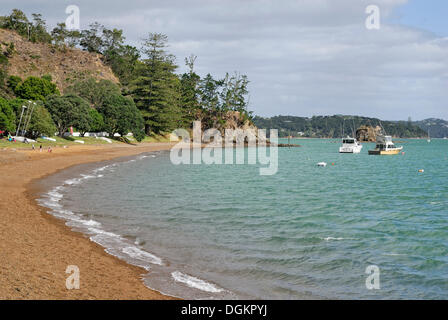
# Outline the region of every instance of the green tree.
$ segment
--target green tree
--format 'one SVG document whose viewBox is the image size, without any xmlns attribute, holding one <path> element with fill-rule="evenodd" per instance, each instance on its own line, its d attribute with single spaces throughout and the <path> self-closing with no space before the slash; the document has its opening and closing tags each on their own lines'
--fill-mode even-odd
<svg viewBox="0 0 448 320">
<path fill-rule="evenodd" d="M 13 108 L 9 104 L 8 100 L 5 99 L 0 97 L 0 130 L 10 132 L 14 132 L 16 127 L 15 124 L 15 116 Z"/>
<path fill-rule="evenodd" d="M 53 136 L 57 130 L 51 115 L 47 109 L 42 105 L 38 104 L 35 108 L 31 118 L 30 124 L 28 132 L 32 138 L 36 138 L 42 136 L 42 135 L 47 136 Z"/>
<path fill-rule="evenodd" d="M 90 107 L 87 101 L 80 97 L 73 94 L 68 94 L 61 96 L 53 95 L 47 98 L 45 105 L 50 113 L 57 128 L 58 133 L 61 138 L 71 125 L 78 128 L 85 128 L 88 124 L 88 116 Z"/>
<path fill-rule="evenodd" d="M 145 122 L 145 131 L 148 135 L 152 131 L 158 133 L 175 129 L 181 123 L 180 96 L 180 80 L 174 72 L 177 67 L 174 62 L 174 57 L 165 51 L 167 44 L 167 36 L 159 33 L 150 33 L 148 38 L 144 42 L 142 52 L 148 57 L 144 61 L 144 66 L 137 79 L 132 82 L 132 94 L 136 102 L 137 106 L 141 111 Z"/>
<path fill-rule="evenodd" d="M 83 98 L 89 102 L 92 107 L 98 108 L 102 105 L 105 98 L 111 95 L 117 95 L 121 94 L 121 90 L 116 84 L 111 81 L 102 79 L 98 81 L 93 78 L 88 78 L 88 79 L 81 81 L 76 82 L 75 84 L 66 89 L 66 92 L 75 94 Z"/>
<path fill-rule="evenodd" d="M 15 31 L 21 35 L 28 38 L 30 29 L 30 23 L 24 12 L 18 9 L 13 9 L 11 14 L 4 19 L 3 28 L 9 29 Z"/>
<path fill-rule="evenodd" d="M 53 40 L 54 44 L 59 45 L 64 45 L 69 32 L 66 28 L 66 24 L 64 23 L 57 23 L 56 27 L 51 31 L 51 36 Z"/>
<path fill-rule="evenodd" d="M 56 85 L 47 79 L 40 78 L 31 76 L 15 87 L 14 92 L 19 98 L 25 99 L 36 100 L 44 101 L 47 96 L 55 94 L 59 94 L 59 90 L 58 90 Z"/>
<path fill-rule="evenodd" d="M 81 31 L 80 45 L 83 49 L 90 52 L 101 53 L 101 52 L 103 45 L 103 41 L 101 37 L 101 33 L 104 28 L 104 26 L 103 26 L 97 22 L 94 23 L 89 25 L 90 29 Z"/>
<path fill-rule="evenodd" d="M 90 126 L 90 130 L 93 132 L 99 132 L 104 130 L 104 120 L 102 114 L 100 113 L 95 109 L 91 108 L 89 111 L 90 120 L 89 124 Z"/>
<path fill-rule="evenodd" d="M 128 86 L 130 82 L 134 80 L 139 72 L 138 70 L 143 66 L 143 63 L 139 61 L 140 55 L 138 49 L 132 46 L 128 45 L 122 45 L 112 50 L 108 50 L 105 54 L 105 61 L 111 68 L 115 75 L 117 75 L 120 81 L 123 86 Z"/>
<path fill-rule="evenodd" d="M 22 81 L 22 79 L 18 76 L 13 75 L 9 77 L 7 82 L 7 86 L 14 92 L 14 91 L 18 84 L 20 84 Z"/>
<path fill-rule="evenodd" d="M 102 105 L 99 109 L 99 112 L 103 115 L 104 121 L 104 129 L 112 139 L 116 133 L 124 136 L 130 132 L 133 133 L 137 140 L 141 140 L 143 138 L 143 134 L 142 130 L 144 123 L 141 115 L 135 104 L 131 98 L 124 97 L 120 95 L 113 95 L 107 97 Z"/>
<path fill-rule="evenodd" d="M 30 33 L 29 40 L 33 42 L 37 42 L 50 43 L 52 38 L 50 34 L 47 32 L 46 27 L 46 22 L 42 19 L 42 15 L 40 14 L 34 14 L 36 13 L 32 14 L 33 18 L 33 24 L 31 25 L 29 33 Z"/>
<path fill-rule="evenodd" d="M 189 72 L 182 74 L 180 79 L 181 87 L 181 103 L 183 126 L 186 127 L 191 127 L 194 120 L 197 118 L 201 111 L 199 101 L 199 96 L 200 92 L 199 90 L 200 76 L 194 72 L 194 63 L 197 57 L 192 55 L 184 60 L 189 69 Z"/>
</svg>

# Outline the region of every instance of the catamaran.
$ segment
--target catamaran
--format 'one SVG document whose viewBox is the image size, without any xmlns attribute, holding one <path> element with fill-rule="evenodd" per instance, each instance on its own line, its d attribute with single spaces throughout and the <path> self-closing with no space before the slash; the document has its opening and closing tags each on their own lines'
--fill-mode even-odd
<svg viewBox="0 0 448 320">
<path fill-rule="evenodd" d="M 354 138 L 352 138 L 348 136 L 348 137 L 343 139 L 342 141 L 342 145 L 339 149 L 339 152 L 342 153 L 360 153 L 362 149 L 363 146 Z"/>
<path fill-rule="evenodd" d="M 369 155 L 395 155 L 400 153 L 400 152 L 403 148 L 402 146 L 398 147 L 392 142 L 392 137 L 390 136 L 378 135 L 377 140 L 376 148 L 372 150 L 369 150 Z"/>
</svg>

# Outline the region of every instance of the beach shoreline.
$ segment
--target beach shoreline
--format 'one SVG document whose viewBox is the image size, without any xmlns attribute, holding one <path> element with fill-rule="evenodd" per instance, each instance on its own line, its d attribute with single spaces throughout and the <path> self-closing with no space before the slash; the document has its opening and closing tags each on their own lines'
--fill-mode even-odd
<svg viewBox="0 0 448 320">
<path fill-rule="evenodd" d="M 173 298 L 147 288 L 142 281 L 142 276 L 148 274 L 147 270 L 131 265 L 108 253 L 100 246 L 81 233 L 71 230 L 64 221 L 49 214 L 45 208 L 38 205 L 36 197 L 44 191 L 39 189 L 37 182 L 61 171 L 77 165 L 100 162 L 153 151 L 168 150 L 172 145 L 168 143 L 147 143 L 136 146 L 122 145 L 107 146 L 103 145 L 83 146 L 72 146 L 68 148 L 55 148 L 52 153 L 26 150 L 8 151 L 0 151 L 0 179 L 2 187 L 0 194 L 0 217 L 2 221 L 0 228 L 0 254 L 2 263 L 0 267 L 0 299 L 143 299 L 164 300 Z M 66 279 L 71 275 L 65 271 L 69 265 L 76 265 L 80 272 L 80 288 L 71 290 L 66 289 Z"/>
</svg>

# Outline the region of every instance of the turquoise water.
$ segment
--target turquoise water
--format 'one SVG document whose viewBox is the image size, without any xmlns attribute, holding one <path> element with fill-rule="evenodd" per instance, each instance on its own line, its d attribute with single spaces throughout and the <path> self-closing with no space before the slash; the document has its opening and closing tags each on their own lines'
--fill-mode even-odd
<svg viewBox="0 0 448 320">
<path fill-rule="evenodd" d="M 448 293 L 448 140 L 407 140 L 402 143 L 405 153 L 395 156 L 368 156 L 367 150 L 373 148 L 373 144 L 365 144 L 362 153 L 357 155 L 338 154 L 339 140 L 312 140 L 292 141 L 301 144 L 301 148 L 279 148 L 279 166 L 277 175 L 260 177 L 257 165 L 171 165 L 168 152 L 152 153 L 119 163 L 105 165 L 60 185 L 47 195 L 54 214 L 68 220 L 68 224 L 87 233 L 93 240 L 105 246 L 110 253 L 130 262 L 147 268 L 146 284 L 165 293 L 187 298 L 326 299 L 447 299 Z M 367 290 L 366 285 L 366 268 L 371 265 L 379 266 L 380 289 Z M 327 161 L 328 167 L 318 168 L 316 162 Z"/>
</svg>

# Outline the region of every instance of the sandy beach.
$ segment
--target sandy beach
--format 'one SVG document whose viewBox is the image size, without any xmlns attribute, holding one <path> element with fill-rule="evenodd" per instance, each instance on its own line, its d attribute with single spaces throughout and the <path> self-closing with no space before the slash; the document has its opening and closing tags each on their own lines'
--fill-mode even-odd
<svg viewBox="0 0 448 320">
<path fill-rule="evenodd" d="M 78 164 L 97 162 L 125 156 L 130 156 L 145 152 L 169 149 L 170 143 L 149 143 L 136 146 L 118 144 L 110 146 L 71 146 L 67 148 L 55 148 L 52 153 L 35 151 L 13 150 L 0 150 L 0 180 L 1 184 L 0 203 L 0 299 L 171 299 L 145 287 L 141 280 L 141 275 L 148 273 L 144 269 L 132 266 L 105 252 L 103 248 L 91 241 L 84 235 L 72 231 L 63 222 L 46 213 L 45 208 L 38 206 L 33 196 L 37 190 L 32 190 L 33 182 L 56 172 Z M 68 290 L 66 286 L 66 280 L 69 275 L 65 272 L 68 265 L 77 265 L 80 271 L 80 289 Z"/>
</svg>

